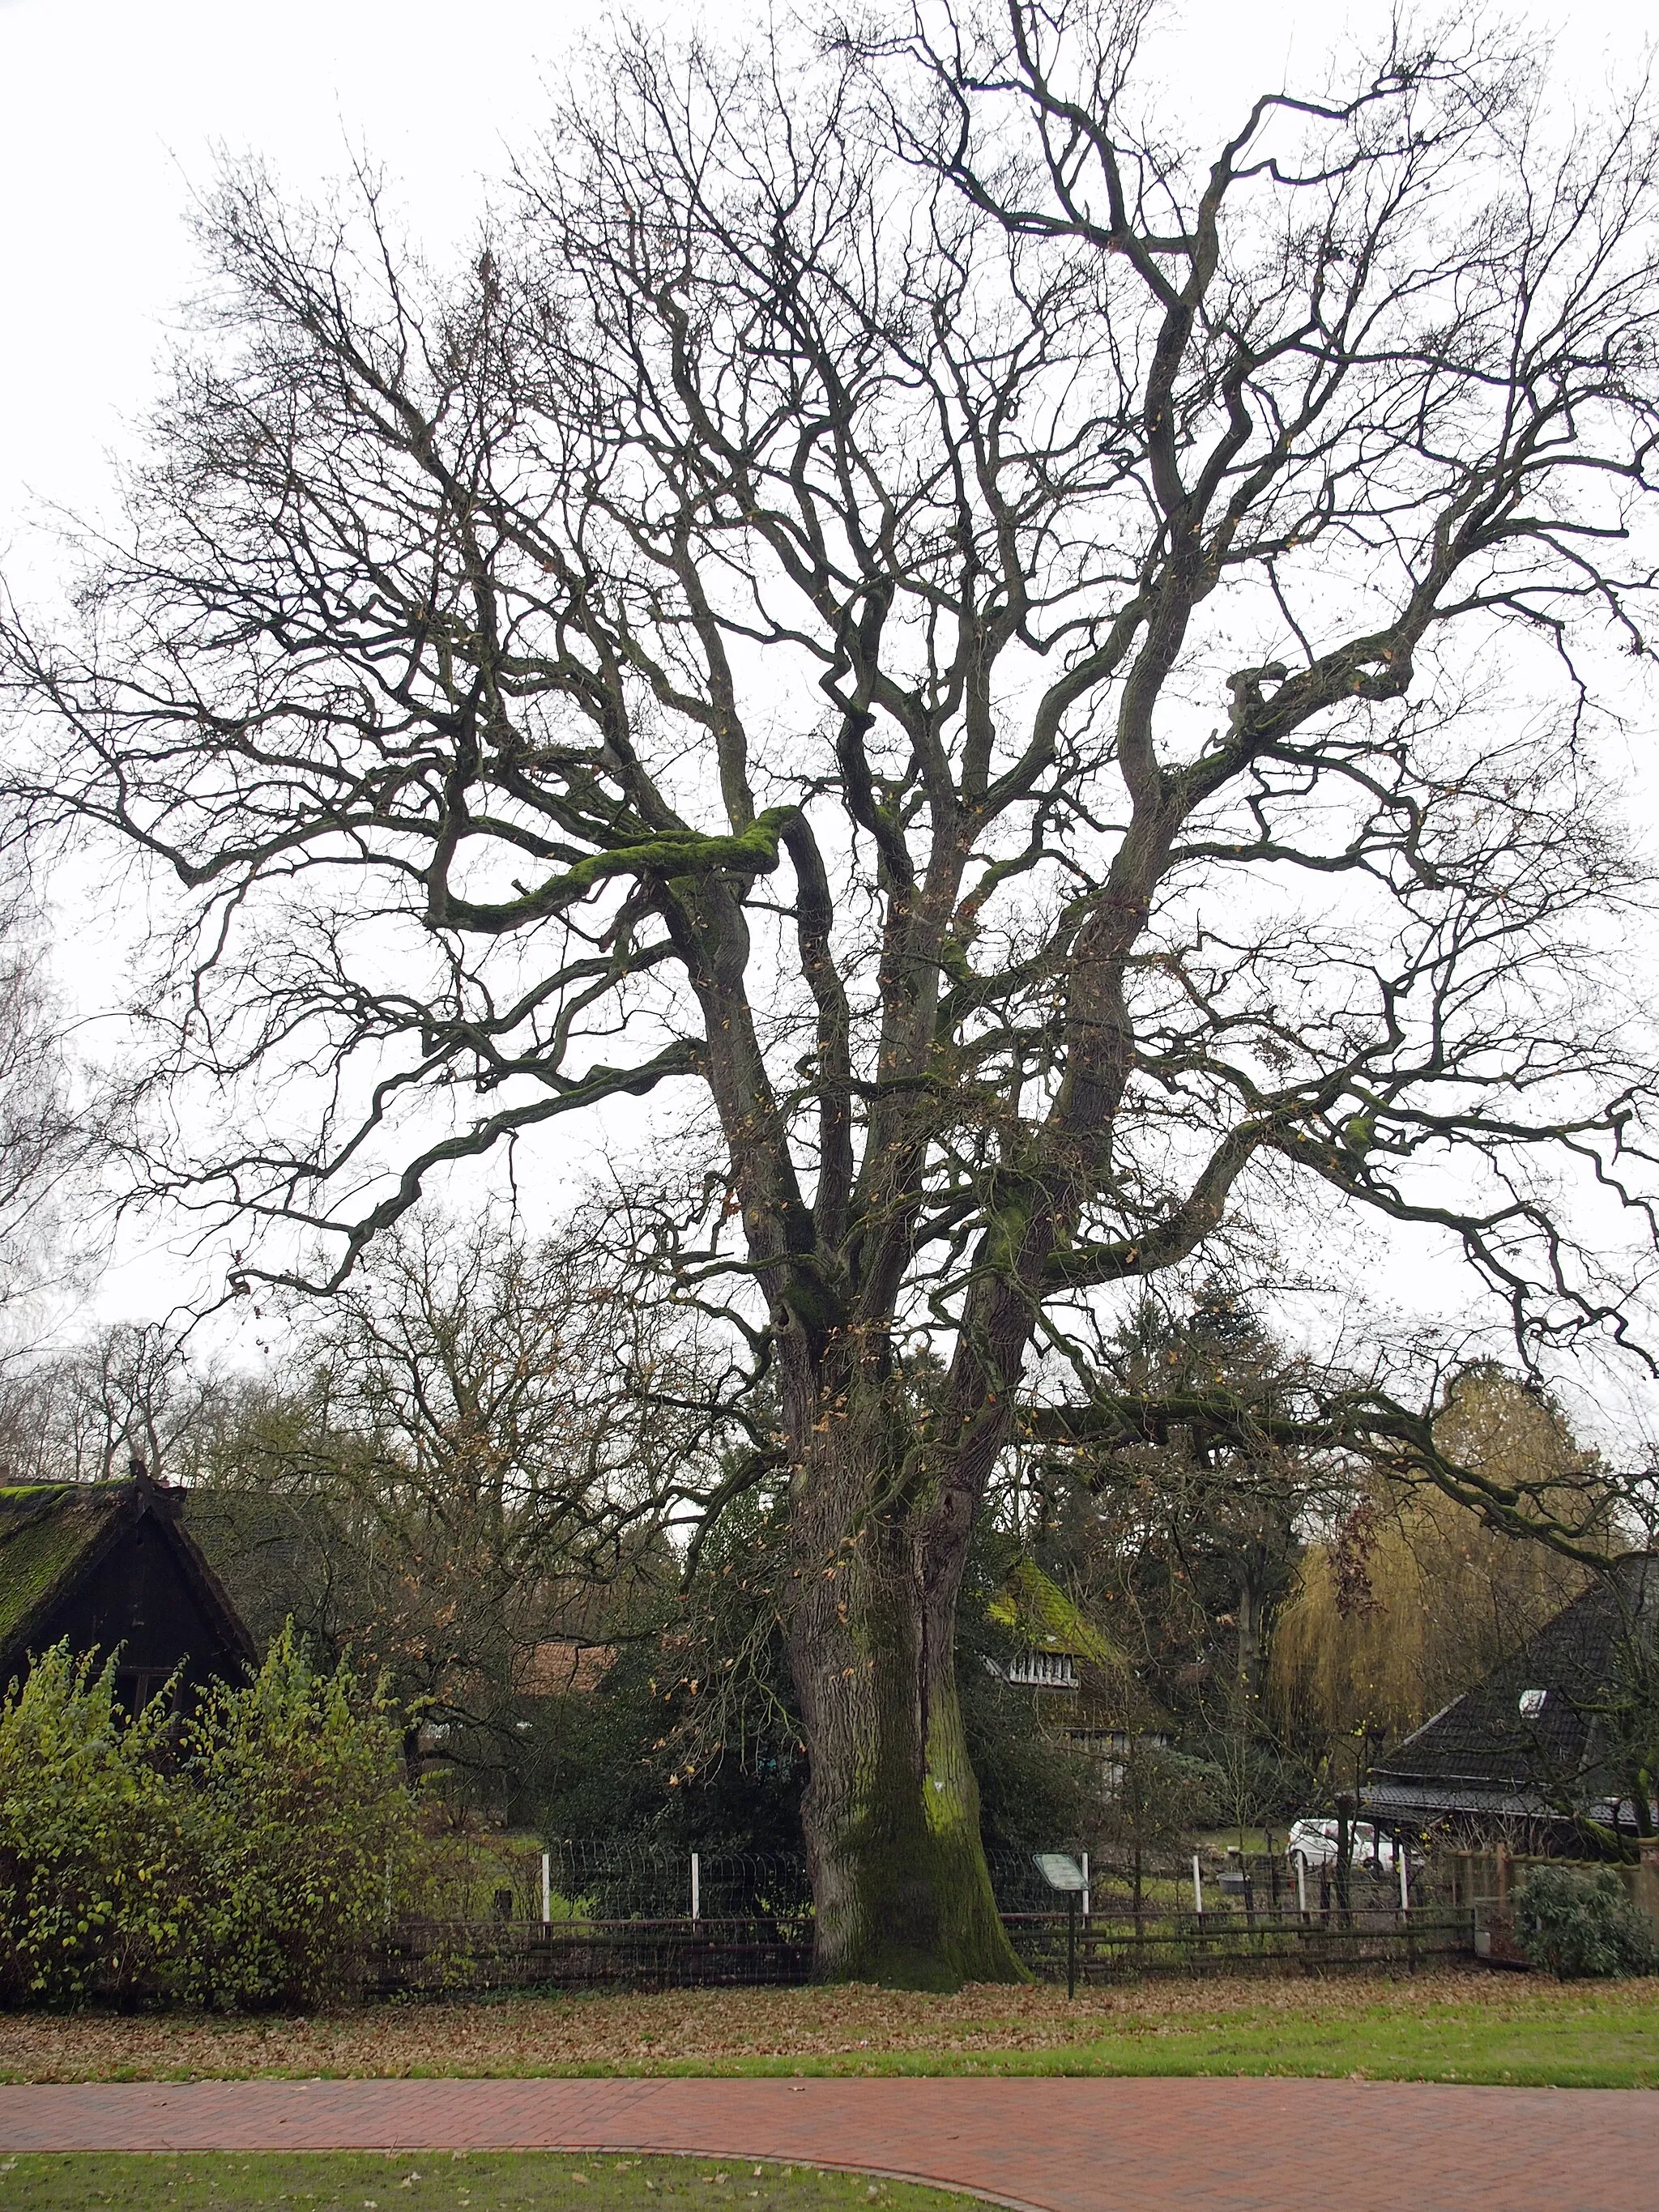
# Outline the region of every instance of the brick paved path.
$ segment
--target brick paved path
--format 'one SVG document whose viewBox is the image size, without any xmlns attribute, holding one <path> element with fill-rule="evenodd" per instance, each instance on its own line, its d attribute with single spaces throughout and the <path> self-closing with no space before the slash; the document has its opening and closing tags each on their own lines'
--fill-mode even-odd
<svg viewBox="0 0 1659 2212">
<path fill-rule="evenodd" d="M 1346 2081 L 958 2078 L 860 2081 L 625 2080 L 267 2081 L 0 2087 L 0 2150 L 547 2148 L 589 2151 L 674 2151 L 848 2166 L 960 2185 L 1043 2212 L 1279 2212 L 1295 2206 L 1383 2201 L 1419 2212 L 1564 2212 L 1637 2203 L 1659 2185 L 1659 2093 L 1512 2089 Z"/>
</svg>

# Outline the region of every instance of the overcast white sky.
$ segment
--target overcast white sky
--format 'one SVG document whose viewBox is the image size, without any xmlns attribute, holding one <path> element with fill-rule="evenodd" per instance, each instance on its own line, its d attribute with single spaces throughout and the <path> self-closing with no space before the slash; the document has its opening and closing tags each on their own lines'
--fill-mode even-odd
<svg viewBox="0 0 1659 2212">
<path fill-rule="evenodd" d="M 192 191 L 210 185 L 219 153 L 259 153 L 291 189 L 316 188 L 362 152 L 384 169 L 411 233 L 437 258 L 465 236 L 507 150 L 534 133 L 585 33 L 612 13 L 597 0 L 289 0 L 280 8 L 162 0 L 0 0 L 0 556 L 39 574 L 42 544 L 29 526 L 47 502 L 95 512 L 149 396 L 177 308 L 193 287 L 192 244 L 185 222 Z M 1276 82 L 1315 76 L 1333 38 L 1384 24 L 1390 10 L 1369 0 L 1346 9 L 1304 0 L 1271 6 L 1195 0 L 1169 8 L 1158 40 L 1175 106 L 1201 124 Z M 1659 28 L 1659 0 L 1574 0 L 1576 4 L 1492 10 L 1547 37 L 1560 25 L 1556 70 L 1569 95 L 1592 109 L 1609 76 L 1627 80 Z M 743 10 L 656 4 L 641 11 L 673 28 L 732 27 Z M 167 1272 L 157 1256 L 130 1262 L 109 1296 L 116 1310 L 151 1304 L 137 1286 Z M 105 949 L 76 945 L 71 912 L 65 975 L 77 993 L 90 991 Z"/>
</svg>

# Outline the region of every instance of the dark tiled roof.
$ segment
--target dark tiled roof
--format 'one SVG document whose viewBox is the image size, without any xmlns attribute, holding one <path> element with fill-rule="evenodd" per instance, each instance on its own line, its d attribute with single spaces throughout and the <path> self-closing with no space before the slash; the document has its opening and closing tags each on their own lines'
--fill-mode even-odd
<svg viewBox="0 0 1659 2212">
<path fill-rule="evenodd" d="M 1616 1778 L 1600 1771 L 1595 1707 L 1620 1670 L 1620 1644 L 1638 1624 L 1650 1635 L 1659 1620 L 1659 1559 L 1636 1555 L 1618 1563 L 1534 1636 L 1519 1653 L 1411 1735 L 1375 1770 L 1366 1799 L 1378 1810 L 1544 1813 L 1566 1788 L 1582 1801 L 1603 1796 Z M 1546 1693 L 1535 1712 L 1522 1712 L 1523 1692 Z"/>
</svg>

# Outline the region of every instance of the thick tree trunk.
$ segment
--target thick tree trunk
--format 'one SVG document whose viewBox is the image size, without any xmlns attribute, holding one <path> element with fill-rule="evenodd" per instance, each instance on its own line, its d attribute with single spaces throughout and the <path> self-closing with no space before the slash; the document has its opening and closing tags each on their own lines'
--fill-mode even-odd
<svg viewBox="0 0 1659 2212">
<path fill-rule="evenodd" d="M 811 1764 L 802 1813 L 816 1908 L 816 1975 L 927 1989 L 1024 1978 L 997 1913 L 980 1833 L 978 1788 L 969 1759 L 954 1669 L 954 1626 L 969 1531 L 920 1505 L 883 1508 L 901 1487 L 902 1440 L 879 1436 L 881 1423 L 833 1419 L 798 1478 L 787 1639 Z"/>
</svg>

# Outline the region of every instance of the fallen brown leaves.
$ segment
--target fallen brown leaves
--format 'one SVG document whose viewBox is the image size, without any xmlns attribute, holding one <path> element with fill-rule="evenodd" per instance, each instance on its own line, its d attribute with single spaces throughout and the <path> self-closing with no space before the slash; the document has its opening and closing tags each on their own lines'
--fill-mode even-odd
<svg viewBox="0 0 1659 2212">
<path fill-rule="evenodd" d="M 750 2061 L 805 2061 L 854 2073 L 883 2057 L 1035 2052 L 1122 2036 L 1167 2033 L 1249 2017 L 1340 2018 L 1382 2011 L 1407 2015 L 1448 2005 L 1521 2018 L 1559 2009 L 1565 1992 L 1543 1978 L 1444 1968 L 1407 1979 L 1353 1975 L 1328 1980 L 1244 1978 L 1157 1982 L 1081 1992 L 1073 2004 L 1054 1987 L 975 1986 L 950 1996 L 884 1990 L 866 1985 L 779 1990 L 683 1990 L 647 1995 L 559 1996 L 380 2004 L 310 2017 L 0 2015 L 0 2075 L 13 2081 L 64 2081 L 116 2078 L 221 2078 L 254 2075 L 374 2076 L 682 2070 Z"/>
</svg>

